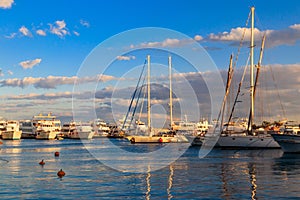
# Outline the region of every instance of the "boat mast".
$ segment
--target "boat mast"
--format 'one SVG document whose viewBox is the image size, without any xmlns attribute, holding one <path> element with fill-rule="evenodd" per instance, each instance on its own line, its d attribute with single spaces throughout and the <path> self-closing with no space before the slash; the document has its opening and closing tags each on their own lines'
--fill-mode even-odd
<svg viewBox="0 0 300 200">
<path fill-rule="evenodd" d="M 250 49 L 250 63 L 251 61 L 250 70 L 250 116 L 248 130 L 250 132 L 252 132 L 252 128 L 254 115 L 254 12 L 255 8 L 253 7 L 251 7 L 251 14 L 252 18 L 251 23 L 251 32 Z"/>
<path fill-rule="evenodd" d="M 148 130 L 151 137 L 151 109 L 150 104 L 151 106 L 150 97 L 150 55 L 148 55 L 147 58 L 148 67 L 147 82 L 147 94 L 148 92 L 147 99 L 148 97 L 147 102 L 147 118 Z"/>
<path fill-rule="evenodd" d="M 169 95 L 170 100 L 169 104 L 170 108 L 170 126 L 172 130 L 173 122 L 173 112 L 172 97 L 172 62 L 171 57 L 170 55 L 168 59 L 169 69 L 169 89 L 170 87 L 169 92 L 170 92 Z"/>
<path fill-rule="evenodd" d="M 256 92 L 258 81 L 258 79 L 260 71 L 262 59 L 264 48 L 265 41 L 266 37 L 266 35 L 264 35 L 262 41 L 260 52 L 259 60 L 256 68 L 257 68 L 255 81 L 254 86 L 254 99 L 255 97 Z"/>
</svg>

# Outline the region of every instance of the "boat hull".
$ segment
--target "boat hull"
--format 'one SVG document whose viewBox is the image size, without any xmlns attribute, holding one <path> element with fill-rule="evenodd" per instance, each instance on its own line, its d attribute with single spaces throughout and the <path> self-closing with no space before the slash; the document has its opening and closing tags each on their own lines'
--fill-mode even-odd
<svg viewBox="0 0 300 200">
<path fill-rule="evenodd" d="M 244 136 L 240 135 L 242 136 L 220 136 L 216 145 L 216 147 L 227 148 L 231 148 L 248 149 L 267 148 L 280 148 L 280 145 L 270 136 L 253 136 L 247 135 L 249 136 Z"/>
<path fill-rule="evenodd" d="M 274 139 L 274 140 L 278 142 L 280 146 L 284 153 L 300 153 L 300 137 L 299 135 L 295 135 L 277 134 L 272 134 L 272 136 Z"/>
<path fill-rule="evenodd" d="M 43 140 L 51 140 L 55 139 L 57 133 L 55 132 L 46 132 L 42 131 L 44 132 L 37 132 L 37 135 L 35 137 L 36 139 Z"/>
<path fill-rule="evenodd" d="M 21 137 L 21 133 L 23 132 L 19 131 L 9 131 L 7 132 L 2 132 L 2 139 L 5 140 L 19 140 Z"/>
<path fill-rule="evenodd" d="M 127 136 L 126 139 L 127 139 L 132 143 L 183 143 L 188 142 L 188 139 L 184 136 L 177 136 L 173 137 L 167 136 Z"/>
<path fill-rule="evenodd" d="M 73 134 L 69 134 L 68 137 L 68 138 L 73 139 L 92 139 L 94 135 L 94 132 L 73 132 Z"/>
</svg>

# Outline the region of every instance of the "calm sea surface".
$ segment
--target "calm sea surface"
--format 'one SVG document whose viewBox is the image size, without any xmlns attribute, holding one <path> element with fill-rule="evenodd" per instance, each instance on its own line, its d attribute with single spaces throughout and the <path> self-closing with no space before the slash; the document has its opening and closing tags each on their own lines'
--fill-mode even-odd
<svg viewBox="0 0 300 200">
<path fill-rule="evenodd" d="M 283 154 L 281 150 L 225 150 L 215 149 L 202 159 L 198 158 L 199 147 L 190 147 L 179 159 L 167 166 L 155 171 L 150 170 L 145 173 L 120 172 L 105 165 L 93 156 L 88 149 L 100 147 L 108 152 L 113 151 L 108 144 L 108 138 L 92 139 L 87 149 L 80 140 L 44 141 L 35 140 L 3 141 L 0 152 L 0 199 L 135 199 L 267 199 L 300 198 L 300 155 L 293 155 Z M 114 144 L 130 152 L 142 152 L 153 151 L 162 147 L 158 145 L 133 145 L 124 140 L 114 140 Z M 56 174 L 61 168 L 66 172 L 66 177 L 58 178 Z M 125 159 L 116 155 L 110 155 L 110 161 Z M 43 167 L 38 164 L 43 158 L 46 163 Z M 56 151 L 61 152 L 59 157 L 53 156 Z"/>
</svg>

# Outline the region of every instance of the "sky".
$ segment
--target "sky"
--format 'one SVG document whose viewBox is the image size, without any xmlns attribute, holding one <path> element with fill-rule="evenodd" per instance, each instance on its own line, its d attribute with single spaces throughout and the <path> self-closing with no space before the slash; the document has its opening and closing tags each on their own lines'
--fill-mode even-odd
<svg viewBox="0 0 300 200">
<path fill-rule="evenodd" d="M 194 50 L 191 57 L 204 54 L 208 62 L 202 61 L 206 67 L 196 69 L 178 56 L 174 55 L 174 73 L 183 74 L 188 79 L 192 81 L 201 109 L 201 116 L 208 116 L 211 111 L 205 111 L 204 104 L 211 104 L 211 100 L 206 97 L 199 101 L 201 91 L 208 87 L 194 80 L 198 72 L 203 77 L 207 77 L 219 69 L 225 79 L 230 54 L 237 55 L 239 45 L 248 17 L 251 6 L 255 6 L 255 63 L 257 63 L 262 34 L 266 34 L 266 46 L 263 59 L 263 65 L 273 69 L 265 93 L 269 93 L 274 98 L 272 103 L 278 103 L 277 108 L 284 108 L 284 114 L 271 114 L 274 120 L 285 116 L 292 120 L 300 120 L 298 112 L 300 61 L 300 1 L 294 0 L 283 3 L 279 0 L 267 1 L 248 1 L 244 0 L 222 1 L 201 1 L 197 0 L 185 1 L 106 1 L 90 0 L 84 1 L 50 0 L 39 1 L 27 0 L 0 0 L 0 116 L 10 119 L 28 119 L 41 112 L 45 113 L 51 112 L 60 117 L 72 117 L 74 113 L 74 106 L 84 111 L 87 99 L 93 99 L 92 105 L 101 118 L 106 118 L 105 112 L 110 112 L 112 105 L 123 108 L 121 112 L 116 118 L 120 118 L 126 111 L 132 92 L 128 91 L 129 87 L 134 88 L 139 74 L 146 58 L 146 54 L 152 54 L 151 61 L 167 66 L 169 52 L 151 51 L 147 48 L 161 48 L 182 50 L 190 46 Z M 249 25 L 244 40 L 246 46 L 240 50 L 238 65 L 242 66 L 246 64 L 249 48 Z M 154 79 L 166 76 L 161 83 L 167 85 L 167 68 L 157 67 L 152 71 Z M 115 58 L 103 72 L 104 66 L 100 66 L 108 56 Z M 126 96 L 120 96 L 116 93 L 116 98 L 111 98 L 113 91 L 120 91 Z M 150 31 L 144 27 L 154 27 L 156 33 Z M 200 45 L 198 55 L 195 46 Z M 93 68 L 84 68 L 90 66 L 93 58 Z M 221 98 L 224 93 L 220 92 L 217 96 Z M 106 51 L 99 51 L 103 47 Z M 118 56 L 114 53 L 123 53 Z M 164 29 L 157 32 L 158 28 Z"/>
</svg>

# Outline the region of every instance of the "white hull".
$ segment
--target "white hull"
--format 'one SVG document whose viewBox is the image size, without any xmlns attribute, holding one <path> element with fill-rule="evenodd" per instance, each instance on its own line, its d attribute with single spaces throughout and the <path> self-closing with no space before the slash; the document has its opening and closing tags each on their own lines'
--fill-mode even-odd
<svg viewBox="0 0 300 200">
<path fill-rule="evenodd" d="M 184 136 L 176 136 L 172 137 L 168 136 L 164 137 L 165 136 L 127 136 L 126 139 L 127 139 L 132 143 L 183 143 L 188 142 L 188 139 Z"/>
<path fill-rule="evenodd" d="M 73 132 L 69 134 L 68 137 L 68 138 L 73 139 L 92 139 L 94 135 L 94 132 Z"/>
<path fill-rule="evenodd" d="M 2 139 L 5 140 L 19 140 L 21 137 L 21 133 L 23 132 L 19 131 L 8 131 L 6 132 L 2 132 Z"/>
<path fill-rule="evenodd" d="M 57 132 L 53 132 L 49 131 L 46 132 L 44 131 L 40 132 L 37 132 L 37 134 L 35 138 L 37 139 L 50 140 L 55 139 L 55 138 L 57 134 Z"/>
<path fill-rule="evenodd" d="M 288 153 L 300 153 L 300 136 L 298 135 L 294 135 L 276 134 L 272 134 L 273 138 L 278 142 L 280 146 L 283 151 L 283 152 Z"/>
<path fill-rule="evenodd" d="M 220 136 L 216 145 L 217 147 L 226 148 L 273 148 L 280 148 L 279 144 L 269 135 L 261 136 L 254 136 L 246 135 L 248 136 L 241 135 L 239 136 Z"/>
</svg>

